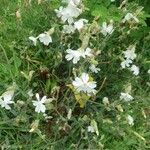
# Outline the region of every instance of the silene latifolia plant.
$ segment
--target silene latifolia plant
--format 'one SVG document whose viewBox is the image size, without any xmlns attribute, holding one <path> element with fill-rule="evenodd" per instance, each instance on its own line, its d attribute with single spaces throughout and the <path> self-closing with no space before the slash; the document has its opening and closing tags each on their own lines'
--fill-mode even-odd
<svg viewBox="0 0 150 150">
<path fill-rule="evenodd" d="M 88 18 L 87 15 L 90 11 L 81 0 L 63 0 L 60 7 L 52 11 L 55 13 L 56 24 L 48 30 L 44 28 L 42 33 L 34 33 L 38 36 L 29 36 L 29 40 L 35 49 L 40 45 L 46 49 L 54 46 L 55 45 L 61 45 L 61 50 L 58 51 L 61 58 L 60 64 L 68 66 L 62 71 L 68 73 L 68 77 L 64 84 L 68 92 L 66 94 L 74 104 L 79 105 L 82 109 L 88 104 L 92 104 L 92 102 L 99 103 L 97 99 L 102 99 L 102 103 L 106 106 L 110 105 L 109 97 L 112 95 L 104 95 L 107 97 L 102 98 L 101 93 L 106 81 L 109 88 L 109 81 L 114 80 L 113 76 L 117 72 L 120 76 L 115 78 L 116 83 L 124 74 L 129 77 L 124 83 L 117 92 L 115 90 L 115 99 L 122 101 L 124 103 L 129 103 L 135 99 L 132 89 L 132 83 L 128 79 L 131 78 L 135 79 L 139 77 L 141 65 L 138 62 L 138 50 L 137 46 L 139 43 L 135 40 L 127 41 L 125 40 L 133 31 L 138 29 L 140 26 L 144 26 L 143 19 L 144 21 L 144 13 L 141 7 L 137 7 L 131 10 L 125 0 L 119 7 L 111 7 L 115 1 L 110 1 L 110 9 L 106 12 L 101 12 L 101 9 L 94 10 Z M 46 92 L 43 90 L 43 95 L 39 94 L 38 89 L 30 88 L 27 94 L 29 98 L 29 106 L 36 112 L 38 117 L 41 113 L 46 120 L 53 118 L 50 116 L 49 110 L 50 104 L 55 106 L 52 102 L 56 101 L 56 96 L 48 95 L 51 91 Z M 17 90 L 15 85 L 14 85 L 7 88 L 0 96 L 0 106 L 8 111 L 14 108 L 15 102 L 14 95 Z M 93 133 L 99 136 L 98 124 L 93 118 L 87 126 L 87 131 Z M 127 113 L 126 118 L 128 124 L 132 126 L 134 125 L 134 117 Z M 38 127 L 39 122 L 38 119 L 31 125 L 31 132 L 35 131 Z M 27 75 L 22 72 L 23 76 L 30 81 L 32 80 L 32 75 L 36 72 L 32 71 Z M 70 108 L 67 115 L 68 121 L 71 117 L 72 113 L 72 109 Z M 110 70 L 110 66 L 114 66 L 115 70 L 112 74 Z M 109 16 L 114 13 L 114 10 L 119 16 Z M 117 108 L 122 112 L 124 111 L 120 105 Z M 110 78 L 107 80 L 107 74 L 111 74 Z M 55 91 L 59 91 L 59 87 L 55 87 Z M 56 95 L 58 100 L 59 94 L 53 94 Z M 60 39 L 55 38 L 57 34 Z M 107 87 L 104 88 L 107 92 Z M 108 66 L 104 65 L 108 63 Z M 58 54 L 56 50 L 56 55 Z M 110 14 L 105 15 L 106 13 Z"/>
</svg>

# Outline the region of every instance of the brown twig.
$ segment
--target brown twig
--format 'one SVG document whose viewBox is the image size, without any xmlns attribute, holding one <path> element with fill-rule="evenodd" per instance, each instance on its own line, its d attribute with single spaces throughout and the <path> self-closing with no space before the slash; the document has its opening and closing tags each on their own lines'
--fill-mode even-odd
<svg viewBox="0 0 150 150">
<path fill-rule="evenodd" d="M 98 91 L 99 92 L 100 92 L 104 85 L 106 81 L 107 77 L 105 77 Z"/>
</svg>

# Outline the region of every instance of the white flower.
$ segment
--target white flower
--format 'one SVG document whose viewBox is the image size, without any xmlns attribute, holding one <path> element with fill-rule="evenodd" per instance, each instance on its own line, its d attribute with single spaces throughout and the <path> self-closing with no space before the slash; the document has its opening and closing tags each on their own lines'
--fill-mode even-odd
<svg viewBox="0 0 150 150">
<path fill-rule="evenodd" d="M 90 126 L 88 126 L 88 132 L 94 133 L 95 132 L 94 127 Z"/>
<path fill-rule="evenodd" d="M 134 120 L 132 116 L 128 115 L 127 117 L 127 121 L 129 125 L 133 126 L 134 124 Z"/>
<path fill-rule="evenodd" d="M 71 24 L 74 22 L 74 18 L 76 18 L 81 14 L 82 10 L 76 7 L 76 6 L 69 3 L 67 7 L 66 8 L 60 7 L 59 10 L 55 10 L 55 12 L 56 12 L 58 17 L 61 18 L 62 21 L 65 22 L 67 21 L 70 25 Z"/>
<path fill-rule="evenodd" d="M 150 74 L 150 68 L 148 71 L 148 74 Z"/>
<path fill-rule="evenodd" d="M 76 50 L 67 49 L 66 52 L 68 53 L 65 58 L 69 61 L 72 60 L 73 60 L 74 65 L 75 64 L 79 61 L 82 54 L 80 51 Z"/>
<path fill-rule="evenodd" d="M 132 96 L 127 93 L 121 93 L 120 99 L 123 100 L 127 101 L 126 102 L 130 101 L 134 99 Z"/>
<path fill-rule="evenodd" d="M 126 21 L 133 20 L 138 23 L 139 22 L 138 18 L 137 18 L 131 13 L 127 13 L 123 20 L 122 21 L 124 24 Z"/>
<path fill-rule="evenodd" d="M 81 57 L 86 58 L 86 56 L 90 57 L 93 56 L 91 52 L 91 49 L 89 48 L 84 49 L 86 50 L 82 49 L 79 48 L 78 50 L 67 49 L 66 52 L 68 53 L 65 58 L 69 61 L 72 60 L 73 60 L 74 65 L 75 64 L 79 61 Z"/>
<path fill-rule="evenodd" d="M 87 24 L 88 20 L 84 19 L 79 19 L 78 21 L 74 22 L 74 27 L 78 30 L 80 31 L 84 26 L 86 22 Z"/>
<path fill-rule="evenodd" d="M 46 109 L 46 108 L 44 104 L 45 103 L 47 99 L 46 100 L 46 96 L 42 97 L 42 98 L 41 100 L 38 93 L 36 93 L 36 97 L 37 101 L 32 101 L 34 106 L 35 106 L 35 112 L 41 113 L 39 112 L 45 113 Z"/>
<path fill-rule="evenodd" d="M 42 43 L 47 46 L 50 44 L 48 43 L 52 43 L 52 39 L 50 35 L 46 32 L 41 34 L 38 36 L 38 37 L 41 43 Z"/>
<path fill-rule="evenodd" d="M 29 39 L 30 40 L 32 41 L 34 46 L 36 46 L 37 42 L 37 37 L 30 36 Z"/>
<path fill-rule="evenodd" d="M 132 73 L 137 76 L 139 73 L 139 67 L 135 66 L 137 65 L 131 65 L 133 66 L 129 69 L 134 72 Z"/>
<path fill-rule="evenodd" d="M 123 68 L 130 67 L 130 64 L 132 64 L 132 60 L 128 59 L 127 59 L 122 62 L 121 63 L 121 67 Z"/>
<path fill-rule="evenodd" d="M 127 50 L 123 52 L 124 54 L 126 59 L 129 59 L 134 60 L 135 59 L 137 55 L 135 53 L 135 46 L 129 46 L 129 48 L 127 48 Z"/>
<path fill-rule="evenodd" d="M 76 77 L 74 81 L 72 83 L 75 88 L 78 92 L 82 91 L 88 94 L 89 95 L 93 93 L 94 95 L 96 93 L 96 89 L 95 91 L 96 86 L 96 82 L 94 81 L 89 81 L 89 75 L 86 73 L 82 73 L 81 77 L 79 78 L 80 77 Z"/>
<path fill-rule="evenodd" d="M 93 64 L 88 68 L 94 73 L 98 73 L 100 70 L 100 68 L 95 68 L 97 67 Z"/>
<path fill-rule="evenodd" d="M 84 58 L 86 58 L 86 56 L 90 57 L 93 56 L 92 52 L 93 51 L 89 48 L 84 49 L 86 50 L 80 49 L 81 53 L 81 56 Z"/>
<path fill-rule="evenodd" d="M 8 105 L 14 103 L 12 100 L 14 93 L 14 89 L 13 88 L 11 89 L 7 88 L 9 89 L 1 95 L 0 98 L 0 103 L 1 107 L 6 109 L 9 110 L 12 108 Z"/>
<path fill-rule="evenodd" d="M 101 32 L 105 37 L 108 33 L 109 35 L 113 33 L 114 29 L 113 28 L 113 24 L 111 22 L 108 26 L 106 22 L 103 22 Z"/>
<path fill-rule="evenodd" d="M 64 25 L 63 28 L 63 33 L 67 33 L 68 34 L 76 32 L 75 31 L 75 30 L 74 26 L 70 25 Z"/>
</svg>

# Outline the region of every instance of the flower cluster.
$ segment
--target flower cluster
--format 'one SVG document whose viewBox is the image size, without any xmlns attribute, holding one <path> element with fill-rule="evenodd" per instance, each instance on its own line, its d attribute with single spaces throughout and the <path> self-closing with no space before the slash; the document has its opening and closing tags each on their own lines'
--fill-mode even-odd
<svg viewBox="0 0 150 150">
<path fill-rule="evenodd" d="M 92 23 L 88 19 L 80 18 L 80 16 L 84 10 L 81 0 L 62 0 L 65 4 L 64 6 L 60 6 L 58 9 L 54 9 L 57 16 L 61 21 L 61 27 L 59 28 L 61 35 L 62 39 L 67 39 L 71 37 L 71 35 L 79 36 L 81 44 L 77 43 L 73 44 L 73 41 L 69 42 L 64 40 L 66 42 L 61 41 L 61 44 L 64 46 L 65 54 L 64 58 L 72 64 L 72 73 L 74 76 L 68 81 L 72 83 L 68 85 L 72 90 L 75 98 L 80 105 L 80 107 L 84 107 L 88 100 L 94 98 L 97 93 L 97 83 L 92 76 L 99 73 L 101 69 L 97 67 L 99 66 L 97 57 L 100 53 L 101 49 L 101 46 L 99 51 L 95 45 L 95 43 L 91 41 L 97 40 L 97 37 L 102 37 L 106 43 L 107 40 L 115 31 L 117 27 L 114 21 L 110 20 L 111 21 L 106 20 L 99 25 L 94 19 Z M 139 75 L 139 67 L 138 67 L 132 63 L 136 59 L 137 55 L 135 52 L 135 45 L 130 45 L 127 50 L 122 52 L 124 56 L 122 63 L 121 61 L 121 66 L 123 69 L 127 68 L 132 71 L 134 75 Z M 40 97 L 38 93 L 34 96 L 36 96 L 36 100 L 32 101 L 33 105 L 35 108 L 35 112 L 42 113 L 45 118 L 52 118 L 46 114 L 47 108 L 47 104 L 49 100 L 46 96 Z M 47 46 L 52 43 L 52 39 L 51 35 L 53 34 L 54 30 L 53 28 L 48 31 L 40 34 L 36 37 L 30 36 L 29 38 L 33 43 L 34 46 L 37 46 L 37 39 L 42 43 Z M 139 22 L 137 17 L 131 13 L 127 13 L 125 17 L 122 19 L 121 24 L 129 23 L 133 21 L 137 23 Z M 120 92 L 120 99 L 126 102 L 132 101 L 134 98 L 130 94 L 130 92 Z M 97 124 L 95 120 L 92 120 L 90 125 L 88 127 L 88 132 L 95 133 L 99 135 Z M 7 100 L 3 97 L 0 102 L 1 107 L 9 108 L 9 104 L 14 103 L 11 101 L 12 95 Z M 134 125 L 134 120 L 129 114 L 127 117 L 127 121 L 129 125 Z M 104 106 L 108 106 L 110 103 L 106 96 L 103 100 Z M 69 121 L 72 116 L 72 109 L 69 109 L 67 117 Z M 33 94 L 29 92 L 29 94 L 32 98 Z M 3 104 L 5 100 L 8 104 Z M 114 3 L 114 0 L 110 1 Z M 123 111 L 123 109 L 120 110 Z"/>
<path fill-rule="evenodd" d="M 67 22 L 68 23 L 67 25 L 63 25 L 63 30 L 62 32 L 67 34 L 74 33 L 76 29 L 79 31 L 84 27 L 84 25 L 88 23 L 88 20 L 84 19 L 82 19 L 76 20 L 76 19 L 82 12 L 83 11 L 81 7 L 80 9 L 79 6 L 81 2 L 80 0 L 68 0 L 67 2 L 66 0 L 67 6 L 65 7 L 61 6 L 58 11 L 57 8 L 55 11 L 57 15 L 57 17 L 61 18 L 61 19 L 63 23 Z"/>
<path fill-rule="evenodd" d="M 73 23 L 75 18 L 76 18 L 81 14 L 82 10 L 77 7 L 79 5 L 80 1 L 76 2 L 78 1 L 73 1 L 71 0 L 67 2 L 67 7 L 65 7 L 61 6 L 58 11 L 56 8 L 55 12 L 57 13 L 57 17 L 61 18 L 61 19 L 65 24 L 66 20 L 69 24 L 72 24 Z"/>
<path fill-rule="evenodd" d="M 80 8 L 81 1 L 79 0 L 68 0 L 67 2 L 66 0 L 67 6 L 65 7 L 60 6 L 59 10 L 56 9 L 55 11 L 57 15 L 57 17 L 61 18 L 61 19 L 63 23 L 67 22 L 69 24 L 63 25 L 63 29 L 62 32 L 65 33 L 69 34 L 73 33 L 77 30 L 80 33 L 84 27 L 88 22 L 88 20 L 82 18 L 77 20 L 77 18 L 83 11 L 81 7 Z M 96 82 L 91 80 L 92 79 L 89 74 L 88 74 L 84 72 L 80 72 L 81 76 L 79 77 L 75 77 L 75 79 L 72 83 L 72 86 L 73 84 L 75 90 L 79 93 L 81 92 L 86 94 L 89 96 L 96 94 L 96 89 L 95 91 L 96 86 Z M 82 46 L 76 50 L 70 49 L 70 48 L 66 50 L 67 55 L 64 57 L 68 60 L 66 61 L 71 61 L 74 63 L 72 64 L 77 64 L 81 59 L 81 58 L 86 60 L 88 58 L 92 59 L 92 57 L 94 57 L 92 49 L 88 47 L 88 40 L 86 40 L 87 44 L 83 44 L 82 42 Z M 92 71 L 90 72 L 99 73 L 97 72 L 101 70 L 95 66 L 97 65 L 91 64 L 89 68 Z M 102 30 L 104 31 L 102 32 L 107 32 L 109 35 L 111 31 L 112 30 L 110 25 L 107 26 L 109 27 L 104 27 L 106 28 Z M 107 30 L 108 31 L 105 31 L 103 30 Z"/>
<path fill-rule="evenodd" d="M 121 61 L 121 66 L 123 69 L 127 67 L 128 68 L 133 72 L 133 74 L 137 76 L 139 73 L 139 67 L 135 66 L 137 65 L 132 65 L 133 61 L 137 56 L 135 53 L 135 47 L 136 46 L 132 45 L 128 47 L 126 51 L 123 52 L 125 59 L 122 63 Z"/>
</svg>

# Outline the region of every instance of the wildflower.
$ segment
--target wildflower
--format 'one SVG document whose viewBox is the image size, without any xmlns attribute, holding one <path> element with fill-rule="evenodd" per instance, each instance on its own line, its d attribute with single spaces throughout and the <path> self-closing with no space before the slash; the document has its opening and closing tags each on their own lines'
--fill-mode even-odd
<svg viewBox="0 0 150 150">
<path fill-rule="evenodd" d="M 127 121 L 129 125 L 133 126 L 134 124 L 134 120 L 132 116 L 128 115 L 127 117 Z"/>
<path fill-rule="evenodd" d="M 64 25 L 63 28 L 63 33 L 67 33 L 68 34 L 76 32 L 75 31 L 75 30 L 74 26 L 70 25 Z"/>
<path fill-rule="evenodd" d="M 126 102 L 130 101 L 134 99 L 130 94 L 126 93 L 121 93 L 120 99 L 126 101 Z"/>
<path fill-rule="evenodd" d="M 148 72 L 149 75 L 150 73 L 150 69 L 146 72 Z"/>
<path fill-rule="evenodd" d="M 6 91 L 6 92 L 3 93 L 0 97 L 0 103 L 1 107 L 7 109 L 5 110 L 9 110 L 12 108 L 8 105 L 10 104 L 13 104 L 14 102 L 12 100 L 14 93 L 15 89 L 13 87 L 9 87 Z"/>
<path fill-rule="evenodd" d="M 123 20 L 122 21 L 123 23 L 127 22 L 131 20 L 133 20 L 138 23 L 139 22 L 138 18 L 137 18 L 131 13 L 127 13 Z"/>
<path fill-rule="evenodd" d="M 89 47 L 84 50 L 82 49 L 78 49 L 81 51 L 82 54 L 80 55 L 84 58 L 87 56 L 92 57 L 90 56 L 94 56 L 92 55 L 92 51 Z"/>
<path fill-rule="evenodd" d="M 82 10 L 78 8 L 74 5 L 70 4 L 68 4 L 68 6 L 66 8 L 60 7 L 58 11 L 56 8 L 55 12 L 57 13 L 57 17 L 61 18 L 62 21 L 65 22 L 67 21 L 70 25 L 71 24 L 74 22 L 74 18 L 76 18 L 81 14 Z"/>
<path fill-rule="evenodd" d="M 45 103 L 47 99 L 46 100 L 46 96 L 42 97 L 42 99 L 40 99 L 40 97 L 38 93 L 36 93 L 36 97 L 37 101 L 32 101 L 34 106 L 35 106 L 35 112 L 41 113 L 39 112 L 45 113 L 46 109 L 45 105 L 43 104 Z"/>
<path fill-rule="evenodd" d="M 94 73 L 98 73 L 100 70 L 100 68 L 95 68 L 97 67 L 93 64 L 88 68 Z"/>
<path fill-rule="evenodd" d="M 124 54 L 126 59 L 129 59 L 134 60 L 135 59 L 137 55 L 135 53 L 135 46 L 129 46 L 129 48 L 127 48 L 127 50 L 123 52 Z"/>
<path fill-rule="evenodd" d="M 38 37 L 41 43 L 42 43 L 47 46 L 50 44 L 48 43 L 52 43 L 52 40 L 51 36 L 47 33 L 49 32 L 45 32 L 45 33 L 40 34 Z"/>
<path fill-rule="evenodd" d="M 106 22 L 103 22 L 102 26 L 101 33 L 105 36 L 109 34 L 109 35 L 113 33 L 114 29 L 113 28 L 113 24 L 111 22 L 108 26 Z"/>
<path fill-rule="evenodd" d="M 86 22 L 87 24 L 88 20 L 84 19 L 79 19 L 78 21 L 74 22 L 74 27 L 78 30 L 80 31 L 84 26 Z"/>
<path fill-rule="evenodd" d="M 139 73 L 139 67 L 135 66 L 137 65 L 131 65 L 133 66 L 129 69 L 134 72 L 132 73 L 137 76 Z"/>
<path fill-rule="evenodd" d="M 73 64 L 75 64 L 79 61 L 81 56 L 81 52 L 77 50 L 67 49 L 66 52 L 68 53 L 65 58 L 69 61 L 72 60 L 73 60 Z"/>
<path fill-rule="evenodd" d="M 36 46 L 37 42 L 37 37 L 30 36 L 29 39 L 30 40 L 32 41 L 34 46 Z"/>
<path fill-rule="evenodd" d="M 91 93 L 95 94 L 96 92 L 95 87 L 96 89 L 96 82 L 94 81 L 89 81 L 89 75 L 86 73 L 82 73 L 81 77 L 79 78 L 80 77 L 76 77 L 74 81 L 72 83 L 76 90 L 79 92 L 83 91 L 84 92 L 90 95 Z"/>
<path fill-rule="evenodd" d="M 123 68 L 130 67 L 130 64 L 132 64 L 132 60 L 128 59 L 127 59 L 122 62 L 121 63 L 121 67 Z"/>
</svg>

